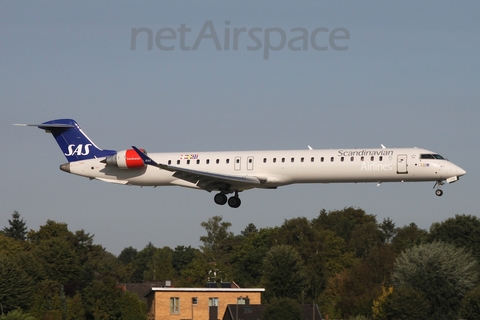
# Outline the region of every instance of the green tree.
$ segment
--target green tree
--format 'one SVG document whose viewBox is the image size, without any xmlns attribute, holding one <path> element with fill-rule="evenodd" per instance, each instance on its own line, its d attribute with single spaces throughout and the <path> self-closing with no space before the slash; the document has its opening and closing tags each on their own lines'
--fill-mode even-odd
<svg viewBox="0 0 480 320">
<path fill-rule="evenodd" d="M 383 232 L 383 235 L 386 243 L 391 243 L 391 242 L 397 231 L 395 227 L 395 223 L 389 218 L 384 218 L 383 222 L 379 225 L 380 230 Z"/>
<path fill-rule="evenodd" d="M 392 275 L 392 281 L 395 291 L 402 287 L 410 287 L 423 294 L 430 305 L 430 309 L 428 309 L 428 318 L 435 319 L 448 319 L 457 317 L 463 297 L 478 284 L 477 262 L 473 256 L 461 249 L 457 248 L 451 244 L 439 242 L 434 242 L 413 247 L 400 254 L 395 263 L 394 271 Z"/>
<path fill-rule="evenodd" d="M 85 320 L 85 310 L 83 304 L 82 297 L 80 293 L 76 293 L 73 297 L 68 299 L 67 301 L 67 305 L 66 320 Z"/>
<path fill-rule="evenodd" d="M 27 309 L 30 305 L 32 296 L 34 289 L 34 284 L 32 280 L 25 271 L 10 258 L 4 256 L 0 256 L 0 303 L 2 303 L 3 311 L 7 313 L 18 308 Z"/>
<path fill-rule="evenodd" d="M 430 229 L 429 240 L 432 241 L 441 241 L 453 244 L 458 247 L 464 248 L 471 253 L 480 261 L 480 220 L 478 217 L 470 215 L 460 215 L 456 214 L 454 218 L 450 218 L 442 222 L 433 223 Z"/>
<path fill-rule="evenodd" d="M 352 207 L 349 207 L 342 210 L 336 210 L 327 212 L 326 210 L 322 209 L 318 217 L 312 220 L 313 226 L 317 229 L 322 229 L 331 230 L 344 239 L 346 243 L 350 243 L 354 229 L 358 225 L 369 223 L 377 223 L 374 215 L 366 214 L 364 210 Z"/>
<path fill-rule="evenodd" d="M 74 281 L 77 280 L 80 274 L 80 263 L 77 256 L 70 243 L 63 238 L 59 237 L 60 238 L 53 238 L 42 240 L 33 251 L 34 255 L 37 257 L 37 261 L 41 263 L 44 267 L 47 279 L 53 280 L 65 285 L 69 284 Z"/>
<path fill-rule="evenodd" d="M 302 313 L 300 308 L 297 303 L 294 299 L 284 298 L 274 299 L 267 306 L 263 314 L 262 320 L 280 320 L 278 319 L 287 320 L 302 320 Z"/>
<path fill-rule="evenodd" d="M 392 240 L 391 244 L 394 250 L 398 253 L 403 251 L 416 245 L 419 245 L 427 241 L 428 233 L 427 231 L 419 228 L 415 223 L 412 223 L 407 226 L 405 226 L 396 230 L 396 234 Z"/>
<path fill-rule="evenodd" d="M 421 319 L 440 319 L 438 318 L 432 318 L 429 314 L 429 310 L 431 310 L 431 306 L 423 293 L 416 290 L 409 286 L 405 286 L 393 290 L 392 294 L 383 302 L 382 307 L 383 313 L 373 319 L 378 320 L 383 320 L 396 319 L 400 320 Z"/>
<path fill-rule="evenodd" d="M 147 281 L 169 280 L 173 279 L 175 272 L 172 265 L 172 261 L 173 253 L 172 249 L 167 246 L 163 248 L 156 248 L 156 249 L 150 261 L 147 262 L 146 270 L 144 272 L 144 280 Z"/>
<path fill-rule="evenodd" d="M 126 291 L 122 296 L 120 301 L 120 305 L 121 315 L 120 320 L 138 320 L 147 319 L 147 310 L 146 303 L 140 300 L 136 294 Z"/>
<path fill-rule="evenodd" d="M 206 222 L 202 222 L 200 226 L 204 227 L 207 232 L 207 236 L 201 236 L 199 241 L 203 242 L 203 246 L 200 247 L 206 256 L 213 261 L 225 260 L 223 256 L 228 253 L 225 247 L 227 238 L 233 238 L 233 233 L 227 230 L 231 227 L 231 222 L 222 222 L 223 217 L 219 216 L 214 216 Z"/>
<path fill-rule="evenodd" d="M 181 245 L 176 247 L 175 248 L 172 254 L 172 265 L 176 272 L 179 274 L 190 264 L 195 257 L 196 253 L 198 249 L 193 248 L 190 246 L 186 247 L 186 246 Z"/>
<path fill-rule="evenodd" d="M 480 319 L 480 286 L 477 286 L 475 289 L 466 294 L 466 295 L 462 301 L 460 312 L 460 318 L 467 320 L 473 320 Z"/>
<path fill-rule="evenodd" d="M 265 286 L 267 299 L 274 298 L 290 298 L 301 302 L 307 283 L 307 273 L 302 260 L 299 254 L 292 246 L 282 245 L 272 247 L 267 253 L 262 268 L 263 271 L 262 282 Z"/>
<path fill-rule="evenodd" d="M 22 218 L 21 220 L 20 215 L 17 210 L 12 215 L 12 220 L 8 220 L 10 226 L 9 228 L 5 227 L 4 227 L 3 231 L 6 236 L 19 240 L 23 241 L 26 240 L 26 232 L 27 230 L 26 223 Z"/>
<path fill-rule="evenodd" d="M 130 247 L 125 248 L 123 249 L 118 257 L 118 260 L 125 265 L 130 263 L 134 261 L 138 253 L 138 250 L 130 246 Z"/>
<path fill-rule="evenodd" d="M 139 251 L 132 263 L 133 273 L 131 277 L 131 281 L 136 283 L 140 283 L 144 281 L 144 276 L 149 264 L 153 258 L 157 249 L 151 242 L 146 245 L 146 247 L 140 251 Z"/>
<path fill-rule="evenodd" d="M 235 277 L 235 281 L 243 287 L 255 287 L 259 286 L 262 275 L 263 262 L 266 254 L 270 249 L 272 245 L 272 234 L 274 233 L 274 229 L 267 228 L 263 228 L 256 232 L 249 233 L 245 238 L 241 245 L 238 246 L 235 251 L 232 259 Z"/>
<path fill-rule="evenodd" d="M 100 281 L 94 281 L 91 286 L 85 288 L 82 297 L 85 309 L 85 314 L 87 319 L 119 319 L 121 316 L 121 310 L 120 303 L 122 295 L 122 290 L 116 287 L 116 280 L 110 277 L 106 277 Z"/>
<path fill-rule="evenodd" d="M 10 312 L 5 316 L 0 317 L 0 319 L 5 320 L 37 320 L 36 318 L 27 313 L 23 313 L 21 309 L 17 309 L 15 310 Z"/>
</svg>

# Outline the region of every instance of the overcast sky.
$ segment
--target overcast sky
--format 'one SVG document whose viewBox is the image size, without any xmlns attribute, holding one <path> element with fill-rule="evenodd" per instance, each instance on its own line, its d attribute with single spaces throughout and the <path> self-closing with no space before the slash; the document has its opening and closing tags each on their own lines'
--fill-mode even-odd
<svg viewBox="0 0 480 320">
<path fill-rule="evenodd" d="M 298 217 L 315 218 L 321 209 L 334 210 L 355 205 L 376 216 L 379 222 L 389 217 L 400 227 L 413 222 L 425 229 L 456 214 L 478 214 L 480 87 L 480 3 L 476 1 L 380 1 L 324 0 L 283 1 L 273 0 L 193 1 L 161 0 L 157 1 L 0 1 L 0 141 L 3 154 L 0 169 L 0 229 L 7 225 L 14 210 L 18 210 L 29 228 L 36 230 L 49 219 L 66 223 L 71 231 L 82 229 L 95 236 L 93 240 L 117 256 L 124 247 L 132 246 L 140 250 L 151 241 L 156 247 L 184 245 L 200 246 L 199 237 L 206 233 L 199 224 L 217 214 L 233 224 L 232 231 L 237 234 L 252 222 L 259 228 L 279 226 L 287 219 Z M 215 205 L 211 193 L 176 187 L 143 188 L 114 185 L 70 175 L 58 169 L 66 160 L 53 138 L 36 128 L 14 127 L 12 123 L 39 123 L 57 118 L 74 118 L 98 146 L 121 151 L 135 145 L 151 152 L 286 149 L 327 148 L 421 147 L 439 153 L 467 171 L 458 183 L 444 186 L 444 197 L 435 196 L 432 183 L 306 185 L 287 186 L 274 190 L 252 190 L 241 193 L 242 206 L 238 209 Z M 149 31 L 152 36 L 151 48 L 148 42 Z"/>
</svg>

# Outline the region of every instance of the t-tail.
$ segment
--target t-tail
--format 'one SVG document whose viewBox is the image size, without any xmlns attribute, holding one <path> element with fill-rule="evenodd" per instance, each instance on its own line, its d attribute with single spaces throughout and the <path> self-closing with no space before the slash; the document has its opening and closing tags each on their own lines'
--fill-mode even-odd
<svg viewBox="0 0 480 320">
<path fill-rule="evenodd" d="M 35 126 L 52 134 L 60 147 L 68 162 L 72 162 L 81 160 L 85 160 L 95 158 L 102 158 L 116 154 L 116 150 L 105 150 L 96 146 L 90 138 L 86 135 L 75 121 L 71 119 L 57 119 L 38 124 L 17 124 L 21 126 Z"/>
</svg>

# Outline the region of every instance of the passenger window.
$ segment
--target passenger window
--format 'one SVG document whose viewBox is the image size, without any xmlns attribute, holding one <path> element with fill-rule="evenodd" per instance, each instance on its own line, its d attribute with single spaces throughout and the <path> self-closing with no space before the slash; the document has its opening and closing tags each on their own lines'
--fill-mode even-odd
<svg viewBox="0 0 480 320">
<path fill-rule="evenodd" d="M 187 160 L 187 164 L 190 164 L 190 160 Z"/>
<path fill-rule="evenodd" d="M 294 158 L 292 156 L 291 160 L 292 164 L 294 162 Z"/>
<path fill-rule="evenodd" d="M 321 160 L 319 161 L 324 162 L 324 157 L 321 157 Z"/>
<path fill-rule="evenodd" d="M 276 158 L 273 158 L 273 163 L 276 163 Z"/>
<path fill-rule="evenodd" d="M 171 165 L 171 162 L 173 161 L 169 160 L 168 161 L 168 165 Z"/>
<path fill-rule="evenodd" d="M 285 158 L 282 158 L 282 163 L 286 162 L 285 161 Z"/>
<path fill-rule="evenodd" d="M 314 162 L 314 157 L 312 157 L 311 160 L 311 162 Z"/>
<path fill-rule="evenodd" d="M 248 161 L 250 162 L 248 163 L 252 163 L 253 161 L 254 160 L 250 158 Z"/>
<path fill-rule="evenodd" d="M 267 158 L 264 158 L 263 161 L 263 163 L 266 163 L 267 162 Z"/>
<path fill-rule="evenodd" d="M 206 164 L 209 164 L 210 162 L 208 158 L 206 161 Z"/>
<path fill-rule="evenodd" d="M 363 162 L 365 158 L 364 157 L 363 155 L 361 158 L 362 163 Z"/>
<path fill-rule="evenodd" d="M 200 159 L 197 159 L 196 162 L 198 164 L 200 164 Z"/>
<path fill-rule="evenodd" d="M 301 160 L 302 164 L 304 162 L 304 158 L 302 156 Z"/>
<path fill-rule="evenodd" d="M 240 159 L 237 158 L 236 161 L 237 164 L 240 163 Z"/>
<path fill-rule="evenodd" d="M 177 160 L 177 165 L 180 165 L 180 160 Z"/>
<path fill-rule="evenodd" d="M 219 162 L 219 159 L 216 159 L 216 164 L 219 164 L 220 160 Z"/>
<path fill-rule="evenodd" d="M 351 159 L 352 163 L 354 161 L 354 157 L 352 155 Z"/>
<path fill-rule="evenodd" d="M 383 156 L 380 156 L 379 159 L 379 161 L 383 161 Z"/>
<path fill-rule="evenodd" d="M 370 160 L 373 161 L 374 161 L 374 156 L 371 156 Z"/>
<path fill-rule="evenodd" d="M 344 161 L 344 157 L 342 156 L 341 158 L 341 162 L 343 162 Z"/>
<path fill-rule="evenodd" d="M 229 159 L 226 159 L 226 163 L 229 164 Z"/>
<path fill-rule="evenodd" d="M 331 162 L 334 162 L 334 157 L 331 157 Z"/>
</svg>

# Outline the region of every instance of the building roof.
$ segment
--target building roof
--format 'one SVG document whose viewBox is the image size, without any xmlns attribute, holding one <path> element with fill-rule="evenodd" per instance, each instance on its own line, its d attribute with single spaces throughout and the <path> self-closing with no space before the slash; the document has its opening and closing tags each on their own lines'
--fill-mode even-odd
<svg viewBox="0 0 480 320">
<path fill-rule="evenodd" d="M 202 288 L 204 287 L 196 288 L 183 288 L 161 287 L 151 287 L 151 289 L 144 295 L 147 296 L 154 292 L 233 292 L 242 293 L 259 292 L 263 292 L 266 290 L 263 288 Z"/>
</svg>

